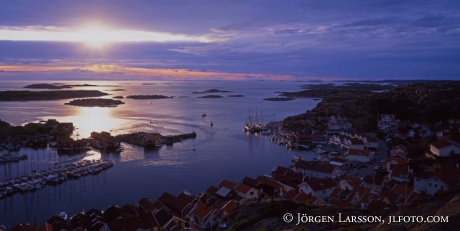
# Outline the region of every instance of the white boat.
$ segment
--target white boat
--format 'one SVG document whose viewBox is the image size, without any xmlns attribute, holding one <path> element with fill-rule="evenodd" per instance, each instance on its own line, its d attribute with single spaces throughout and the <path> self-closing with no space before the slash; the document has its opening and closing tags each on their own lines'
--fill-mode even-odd
<svg viewBox="0 0 460 231">
<path fill-rule="evenodd" d="M 67 216 L 68 217 L 66 212 L 61 212 L 57 215 L 60 217 L 64 219 L 65 220 L 67 220 Z"/>
</svg>

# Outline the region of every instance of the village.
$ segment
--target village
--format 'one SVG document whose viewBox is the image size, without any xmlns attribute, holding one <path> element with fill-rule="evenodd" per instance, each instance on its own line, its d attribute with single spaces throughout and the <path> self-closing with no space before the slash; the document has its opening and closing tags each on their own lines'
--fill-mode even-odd
<svg viewBox="0 0 460 231">
<path fill-rule="evenodd" d="M 316 146 L 318 157 L 312 160 L 305 160 L 300 156 L 294 156 L 292 166 L 278 166 L 269 174 L 254 177 L 246 176 L 237 182 L 224 179 L 216 185 L 208 188 L 197 196 L 184 191 L 176 196 L 166 192 L 157 199 L 142 198 L 137 203 L 118 206 L 114 205 L 104 210 L 93 208 L 74 215 L 69 218 L 56 215 L 52 217 L 42 226 L 20 224 L 10 230 L 178 230 L 223 230 L 228 228 L 227 216 L 241 207 L 256 203 L 269 203 L 273 201 L 290 201 L 310 206 L 354 209 L 371 214 L 386 208 L 393 209 L 401 206 L 424 201 L 456 190 L 460 184 L 460 169 L 455 156 L 460 153 L 460 141 L 459 136 L 460 120 L 451 119 L 445 124 L 427 125 L 398 120 L 394 115 L 381 115 L 378 122 L 379 134 L 385 136 L 380 139 L 375 135 L 361 134 L 352 129 L 352 125 L 346 118 L 339 116 L 330 116 L 328 133 L 304 134 L 294 134 L 287 131 L 278 131 L 277 137 L 283 137 L 288 142 L 293 142 L 293 147 L 300 145 Z M 414 157 L 410 152 L 406 141 L 412 138 L 431 140 L 428 148 L 423 156 Z M 97 139 L 101 133 L 95 133 L 91 135 Z M 156 136 L 147 139 L 159 140 Z"/>
</svg>

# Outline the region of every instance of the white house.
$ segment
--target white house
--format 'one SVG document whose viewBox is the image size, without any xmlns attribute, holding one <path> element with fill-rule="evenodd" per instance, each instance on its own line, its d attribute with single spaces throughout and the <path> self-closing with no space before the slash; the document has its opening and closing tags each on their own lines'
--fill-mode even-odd
<svg viewBox="0 0 460 231">
<path fill-rule="evenodd" d="M 340 186 L 341 189 L 346 190 L 353 190 L 358 187 L 359 187 L 362 180 L 358 178 L 344 178 L 339 182 Z"/>
<path fill-rule="evenodd" d="M 341 175 L 341 169 L 334 165 L 328 163 L 322 162 L 318 162 L 299 160 L 294 165 L 294 169 L 296 172 L 300 172 L 304 174 L 304 176 L 320 178 L 335 178 Z"/>
<path fill-rule="evenodd" d="M 357 149 L 349 149 L 347 153 L 348 153 L 348 157 L 347 157 L 349 161 L 368 162 L 370 162 L 372 157 L 371 156 L 371 151 L 367 150 Z"/>
<path fill-rule="evenodd" d="M 378 140 L 376 137 L 370 136 L 365 136 L 364 135 L 363 140 L 365 144 L 365 148 L 368 149 L 373 150 L 377 150 L 379 149 L 379 145 Z"/>
<path fill-rule="evenodd" d="M 355 138 L 349 138 L 344 141 L 344 144 L 350 149 L 364 149 L 365 145 L 364 147 L 364 142 L 362 140 Z"/>
<path fill-rule="evenodd" d="M 451 177 L 445 174 L 439 173 L 433 173 L 424 172 L 417 174 L 414 178 L 414 187 L 421 191 L 425 192 L 426 194 L 433 195 L 439 190 L 442 190 L 447 191 L 451 190 L 456 186 L 458 185 L 459 181 L 459 179 L 454 178 L 456 177 Z"/>
<path fill-rule="evenodd" d="M 442 157 L 447 157 L 451 155 L 452 154 L 460 154 L 460 146 L 458 146 L 452 142 L 451 141 L 443 140 L 437 140 L 437 141 L 430 143 L 430 150 L 434 155 Z"/>
<path fill-rule="evenodd" d="M 254 188 L 243 183 L 239 183 L 239 184 L 235 186 L 234 191 L 241 197 L 248 200 L 256 200 L 258 197 L 258 190 Z"/>
<path fill-rule="evenodd" d="M 316 178 L 312 177 L 313 178 L 310 178 L 306 181 L 298 185 L 299 189 L 303 192 L 310 195 L 323 199 L 328 198 L 331 193 L 338 185 L 334 180 L 329 178 L 323 179 Z"/>
</svg>

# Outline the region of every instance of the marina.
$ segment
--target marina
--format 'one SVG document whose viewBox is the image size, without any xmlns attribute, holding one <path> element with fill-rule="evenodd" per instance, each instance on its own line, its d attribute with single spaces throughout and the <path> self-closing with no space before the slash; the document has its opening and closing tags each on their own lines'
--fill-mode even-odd
<svg viewBox="0 0 460 231">
<path fill-rule="evenodd" d="M 113 161 L 93 160 L 84 160 L 71 163 L 67 163 L 64 165 L 58 165 L 55 167 L 40 171 L 34 170 L 27 174 L 18 176 L 11 179 L 0 179 L 0 199 L 17 193 L 24 193 L 33 192 L 38 189 L 41 189 L 47 185 L 55 186 L 68 180 L 77 179 L 86 176 L 90 174 L 95 175 L 113 166 Z"/>
</svg>

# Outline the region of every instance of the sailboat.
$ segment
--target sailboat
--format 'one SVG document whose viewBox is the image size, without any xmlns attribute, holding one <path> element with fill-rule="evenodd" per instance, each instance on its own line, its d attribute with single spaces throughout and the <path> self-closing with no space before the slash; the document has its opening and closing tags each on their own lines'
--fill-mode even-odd
<svg viewBox="0 0 460 231">
<path fill-rule="evenodd" d="M 206 112 L 205 114 L 204 110 L 203 108 L 202 117 L 202 118 L 206 117 Z"/>
<path fill-rule="evenodd" d="M 211 129 L 213 127 L 213 123 L 212 118 L 210 123 Z"/>
</svg>

